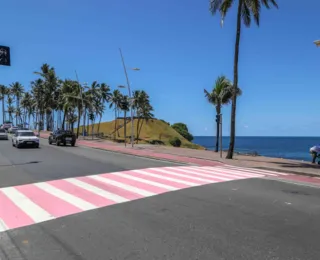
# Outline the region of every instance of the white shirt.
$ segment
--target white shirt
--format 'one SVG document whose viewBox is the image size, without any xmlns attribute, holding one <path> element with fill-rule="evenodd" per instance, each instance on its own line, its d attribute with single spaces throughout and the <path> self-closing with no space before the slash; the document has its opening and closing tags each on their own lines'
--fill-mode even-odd
<svg viewBox="0 0 320 260">
<path fill-rule="evenodd" d="M 310 148 L 310 152 L 315 152 L 320 153 L 320 145 L 316 145 Z"/>
</svg>

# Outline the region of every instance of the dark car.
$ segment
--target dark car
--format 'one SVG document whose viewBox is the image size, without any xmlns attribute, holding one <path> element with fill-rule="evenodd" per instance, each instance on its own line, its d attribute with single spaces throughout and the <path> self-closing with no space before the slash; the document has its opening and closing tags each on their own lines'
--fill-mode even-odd
<svg viewBox="0 0 320 260">
<path fill-rule="evenodd" d="M 52 133 L 51 132 L 48 141 L 50 145 L 54 143 L 58 146 L 63 144 L 64 146 L 68 144 L 71 144 L 71 146 L 75 146 L 76 140 L 76 135 L 70 131 L 64 130 L 57 130 Z"/>
</svg>

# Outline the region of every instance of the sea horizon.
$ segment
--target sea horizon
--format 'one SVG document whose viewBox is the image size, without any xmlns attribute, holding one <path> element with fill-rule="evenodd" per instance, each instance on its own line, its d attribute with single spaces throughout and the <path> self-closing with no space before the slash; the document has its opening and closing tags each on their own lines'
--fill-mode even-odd
<svg viewBox="0 0 320 260">
<path fill-rule="evenodd" d="M 304 161 L 310 161 L 311 157 L 309 151 L 310 147 L 320 143 L 320 137 L 302 136 L 236 136 L 235 145 L 235 151 L 240 153 L 255 154 L 268 157 L 280 158 L 297 160 Z M 216 142 L 216 136 L 194 136 L 193 142 L 204 147 L 209 150 L 214 150 Z M 229 145 L 230 137 L 228 136 L 222 136 L 222 149 L 227 150 Z"/>
</svg>

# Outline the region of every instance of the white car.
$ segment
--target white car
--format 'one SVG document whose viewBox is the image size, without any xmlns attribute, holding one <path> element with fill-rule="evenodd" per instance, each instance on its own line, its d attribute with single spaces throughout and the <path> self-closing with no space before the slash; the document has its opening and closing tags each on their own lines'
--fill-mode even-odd
<svg viewBox="0 0 320 260">
<path fill-rule="evenodd" d="M 4 140 L 8 140 L 8 134 L 6 130 L 4 129 L 0 129 L 0 139 Z"/>
<path fill-rule="evenodd" d="M 40 142 L 39 138 L 35 134 L 33 131 L 29 130 L 17 130 L 13 136 L 12 139 L 12 145 L 18 148 L 25 146 L 31 146 L 37 148 L 39 148 Z"/>
</svg>

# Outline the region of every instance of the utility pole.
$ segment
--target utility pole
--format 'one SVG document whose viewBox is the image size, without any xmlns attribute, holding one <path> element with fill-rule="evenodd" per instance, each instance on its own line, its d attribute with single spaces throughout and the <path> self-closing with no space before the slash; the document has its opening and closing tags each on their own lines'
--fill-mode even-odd
<svg viewBox="0 0 320 260">
<path fill-rule="evenodd" d="M 134 125 L 133 118 L 134 120 L 133 111 L 133 106 L 132 101 L 133 103 L 129 79 L 128 76 L 127 71 L 124 60 L 121 49 L 120 47 L 119 50 L 123 66 L 125 75 L 126 76 L 127 86 L 129 94 L 129 99 L 131 103 L 130 105 L 131 117 L 131 141 L 132 149 L 134 146 Z M 124 138 L 126 139 L 126 135 Z"/>
<path fill-rule="evenodd" d="M 220 114 L 219 117 L 220 121 L 219 119 L 220 134 L 220 158 L 222 158 L 222 114 Z"/>
<path fill-rule="evenodd" d="M 77 71 L 75 69 L 76 78 L 80 89 L 80 93 L 82 105 L 83 121 L 82 132 L 84 140 L 85 138 L 85 120 L 84 105 L 82 91 L 82 86 L 80 84 L 78 77 Z M 79 116 L 80 118 L 80 113 Z"/>
</svg>

